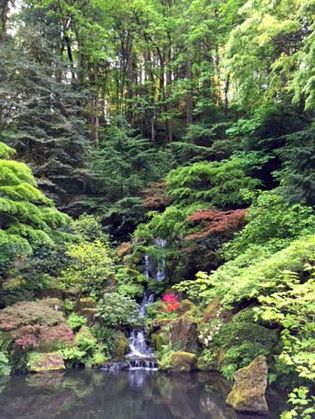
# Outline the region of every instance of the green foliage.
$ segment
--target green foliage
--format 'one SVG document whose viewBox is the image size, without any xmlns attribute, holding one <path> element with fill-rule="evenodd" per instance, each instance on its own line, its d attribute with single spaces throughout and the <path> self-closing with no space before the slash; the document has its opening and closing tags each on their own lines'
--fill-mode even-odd
<svg viewBox="0 0 315 419">
<path fill-rule="evenodd" d="M 251 247 L 249 250 L 232 260 L 227 262 L 210 275 L 205 274 L 201 274 L 196 281 L 187 281 L 175 286 L 178 291 L 187 292 L 188 297 L 195 298 L 208 301 L 218 296 L 222 297 L 223 304 L 227 306 L 231 306 L 247 300 L 257 299 L 260 295 L 268 294 L 276 289 L 278 285 L 282 280 L 282 273 L 287 270 L 297 272 L 302 276 L 305 271 L 305 263 L 312 260 L 315 247 L 315 236 L 306 236 L 300 239 L 292 241 L 290 245 L 280 251 L 273 253 L 260 247 Z M 192 290 L 190 295 L 190 288 L 192 285 Z"/>
<path fill-rule="evenodd" d="M 89 328 L 82 326 L 78 332 L 75 337 L 75 345 L 70 347 L 64 347 L 59 351 L 68 367 L 73 367 L 84 366 L 88 368 L 95 366 L 99 366 L 107 361 L 106 357 L 104 353 L 104 349 L 102 345 L 98 343 L 97 339 L 93 335 Z"/>
<path fill-rule="evenodd" d="M 69 217 L 59 212 L 54 206 L 51 200 L 46 197 L 38 188 L 35 180 L 29 167 L 24 164 L 11 160 L 0 159 L 0 247 L 1 251 L 0 264 L 8 263 L 18 254 L 30 255 L 35 250 L 45 245 L 52 247 L 58 239 L 65 239 L 66 235 L 58 234 L 58 229 L 66 225 L 69 221 Z M 8 148 L 3 148 L 9 153 Z"/>
<path fill-rule="evenodd" d="M 4 375 L 9 375 L 11 371 L 11 368 L 8 356 L 5 352 L 0 351 L 0 377 Z"/>
<path fill-rule="evenodd" d="M 205 162 L 196 163 L 190 166 L 179 168 L 170 172 L 167 178 L 167 190 L 169 195 L 174 203 L 179 203 L 182 205 L 187 205 L 198 202 L 205 203 L 223 208 L 228 206 L 235 205 L 241 206 L 247 203 L 242 191 L 255 190 L 261 183 L 245 174 L 244 169 L 245 161 L 237 157 L 221 162 L 215 162 L 211 163 Z"/>
<path fill-rule="evenodd" d="M 70 264 L 66 269 L 62 271 L 60 280 L 63 286 L 64 287 L 75 286 L 94 295 L 99 296 L 104 288 L 114 276 L 114 266 L 109 246 L 105 243 L 98 240 L 92 243 L 86 242 L 70 245 L 66 254 L 70 257 L 72 262 Z"/>
<path fill-rule="evenodd" d="M 227 244 L 224 251 L 226 258 L 231 259 L 242 254 L 252 245 L 258 246 L 262 245 L 273 251 L 279 250 L 287 245 L 292 239 L 315 232 L 315 218 L 312 208 L 304 206 L 300 204 L 291 205 L 280 195 L 274 192 L 263 192 L 258 197 L 256 201 L 250 208 L 247 215 L 248 224 L 236 236 L 233 241 Z"/>
<path fill-rule="evenodd" d="M 315 378 L 315 358 L 313 349 L 315 342 L 314 338 L 315 322 L 315 290 L 314 269 L 313 265 L 307 265 L 303 276 L 301 279 L 301 273 L 297 268 L 292 272 L 288 272 L 282 275 L 282 280 L 278 282 L 277 288 L 269 296 L 259 296 L 260 305 L 259 312 L 264 320 L 270 322 L 278 324 L 283 328 L 281 337 L 284 347 L 279 359 L 304 380 L 314 382 Z M 314 256 L 310 261 L 314 264 Z M 311 272 L 311 278 L 307 278 Z"/>
<path fill-rule="evenodd" d="M 311 419 L 315 412 L 315 407 L 314 409 L 315 401 L 315 397 L 311 395 L 309 389 L 304 386 L 303 387 L 295 388 L 290 394 L 289 399 L 289 403 L 292 407 L 291 411 L 286 411 L 281 414 L 281 419 L 292 419 L 296 418 L 307 419 Z"/>
<path fill-rule="evenodd" d="M 129 297 L 116 293 L 106 293 L 103 297 L 99 304 L 98 313 L 98 317 L 102 324 L 109 327 L 130 326 L 135 325 L 139 323 L 138 312 L 139 314 L 139 307 L 137 303 Z"/>
<path fill-rule="evenodd" d="M 134 271 L 125 267 L 119 267 L 116 272 L 115 276 L 117 283 L 117 292 L 122 295 L 131 297 L 132 298 L 143 295 L 144 289 L 143 285 L 140 283 L 144 281 L 144 276 L 140 274 L 136 271 Z"/>
<path fill-rule="evenodd" d="M 121 117 L 117 117 L 113 122 L 111 126 L 105 130 L 103 138 L 100 142 L 97 149 L 94 154 L 94 158 L 92 164 L 92 169 L 96 182 L 97 193 L 102 195 L 102 215 L 104 222 L 112 224 L 118 229 L 115 234 L 125 234 L 131 232 L 129 224 L 134 226 L 145 218 L 145 208 L 143 207 L 141 199 L 137 196 L 144 187 L 151 181 L 160 179 L 171 166 L 171 156 L 167 151 L 157 147 L 153 147 L 147 139 L 143 139 L 133 131 L 125 120 Z"/>
<path fill-rule="evenodd" d="M 72 330 L 77 331 L 80 327 L 85 326 L 86 326 L 87 322 L 86 318 L 84 316 L 76 314 L 77 313 L 71 313 L 68 318 L 67 321 L 68 324 Z"/>
</svg>

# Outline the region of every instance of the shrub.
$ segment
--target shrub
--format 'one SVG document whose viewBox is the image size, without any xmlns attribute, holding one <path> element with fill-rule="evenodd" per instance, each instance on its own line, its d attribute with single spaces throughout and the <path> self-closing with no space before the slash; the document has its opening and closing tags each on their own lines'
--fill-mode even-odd
<svg viewBox="0 0 315 419">
<path fill-rule="evenodd" d="M 85 326 L 87 324 L 87 320 L 84 316 L 76 314 L 77 313 L 71 313 L 68 318 L 67 321 L 68 324 L 72 330 L 77 331 L 81 326 Z"/>
<path fill-rule="evenodd" d="M 134 325 L 139 322 L 139 305 L 135 301 L 128 297 L 117 293 L 105 293 L 99 305 L 98 313 L 98 317 L 103 324 L 104 325 L 110 327 L 127 326 Z"/>
<path fill-rule="evenodd" d="M 67 254 L 72 260 L 71 264 L 61 273 L 61 282 L 64 287 L 68 287 L 73 286 L 78 287 L 83 291 L 88 292 L 97 296 L 101 294 L 102 290 L 108 282 L 114 275 L 114 264 L 111 256 L 111 252 L 108 245 L 98 240 L 92 243 L 86 242 L 70 245 Z"/>
</svg>

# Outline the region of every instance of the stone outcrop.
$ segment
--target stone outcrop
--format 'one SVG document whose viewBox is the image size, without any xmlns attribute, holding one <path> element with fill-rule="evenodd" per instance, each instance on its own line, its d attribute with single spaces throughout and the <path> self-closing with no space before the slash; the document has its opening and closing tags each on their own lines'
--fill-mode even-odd
<svg viewBox="0 0 315 419">
<path fill-rule="evenodd" d="M 184 315 L 171 322 L 169 328 L 169 336 L 171 345 L 173 350 L 179 350 L 187 352 L 192 352 L 194 353 L 198 351 L 198 330 L 197 323 L 188 315 Z"/>
<path fill-rule="evenodd" d="M 268 407 L 265 396 L 265 392 L 267 387 L 267 380 L 268 368 L 265 356 L 259 356 L 247 366 L 237 371 L 235 375 L 235 383 L 230 393 L 227 398 L 227 403 L 239 413 L 248 413 L 264 415 L 268 414 Z"/>
<path fill-rule="evenodd" d="M 185 352 L 170 352 L 162 359 L 160 365 L 159 365 L 162 370 L 169 370 L 177 372 L 188 372 L 196 370 L 197 358 L 196 354 Z"/>
<path fill-rule="evenodd" d="M 46 353 L 31 352 L 28 359 L 27 368 L 29 372 L 38 373 L 42 372 L 61 371 L 65 369 L 64 361 L 60 353 L 56 352 Z"/>
</svg>

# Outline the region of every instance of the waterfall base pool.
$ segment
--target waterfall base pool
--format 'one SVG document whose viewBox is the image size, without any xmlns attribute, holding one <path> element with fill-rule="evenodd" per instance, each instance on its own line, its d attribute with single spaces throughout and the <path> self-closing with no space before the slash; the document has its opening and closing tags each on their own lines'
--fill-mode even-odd
<svg viewBox="0 0 315 419">
<path fill-rule="evenodd" d="M 254 419 L 255 415 L 241 416 L 237 415 L 225 405 L 225 398 L 230 386 L 218 375 L 206 373 L 168 375 L 160 372 L 130 371 L 114 373 L 97 371 L 75 370 L 62 373 L 43 374 L 9 377 L 0 381 L 0 419 L 135 419 L 234 419 L 241 418 Z M 278 397 L 274 395 L 270 406 L 272 411 L 268 418 L 279 418 L 279 405 L 277 401 Z"/>
</svg>

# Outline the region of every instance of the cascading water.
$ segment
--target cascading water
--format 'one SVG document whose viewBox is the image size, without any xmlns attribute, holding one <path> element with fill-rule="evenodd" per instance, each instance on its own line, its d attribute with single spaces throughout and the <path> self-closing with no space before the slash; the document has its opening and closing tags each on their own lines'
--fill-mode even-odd
<svg viewBox="0 0 315 419">
<path fill-rule="evenodd" d="M 157 370 L 157 363 L 153 355 L 152 349 L 148 345 L 146 340 L 145 329 L 143 328 L 136 328 L 131 330 L 129 338 L 129 347 L 130 351 L 127 355 L 129 367 L 130 370 L 138 370 L 142 369 L 151 370 Z M 160 282 L 164 280 L 166 276 L 166 259 L 164 250 L 167 244 L 166 240 L 156 239 L 155 242 L 156 246 L 162 250 L 162 259 L 157 262 L 148 255 L 144 255 L 144 270 L 146 278 Z M 147 307 L 154 302 L 154 294 L 152 291 L 146 290 L 141 303 L 139 311 L 139 318 L 145 318 Z"/>
</svg>

